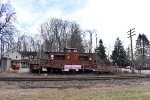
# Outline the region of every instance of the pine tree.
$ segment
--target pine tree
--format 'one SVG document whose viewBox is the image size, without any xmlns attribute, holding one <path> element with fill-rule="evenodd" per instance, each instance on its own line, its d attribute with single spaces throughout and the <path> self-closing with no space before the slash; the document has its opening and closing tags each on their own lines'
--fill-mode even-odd
<svg viewBox="0 0 150 100">
<path fill-rule="evenodd" d="M 135 54 L 137 65 L 143 65 L 144 61 L 143 63 L 144 60 L 145 62 L 148 57 L 149 43 L 149 41 L 145 34 L 139 34 L 137 39 L 136 42 L 136 49 Z"/>
<path fill-rule="evenodd" d="M 105 47 L 104 47 L 102 39 L 100 39 L 99 44 L 100 45 L 96 48 L 96 52 L 98 57 L 97 62 L 101 64 L 110 65 L 110 63 L 109 58 L 108 60 L 105 52 L 107 51 L 105 51 Z"/>
<path fill-rule="evenodd" d="M 106 59 L 105 48 L 103 44 L 103 42 L 101 38 L 99 42 L 99 47 L 97 49 L 98 53 L 97 51 L 99 57 L 102 59 Z"/>
<path fill-rule="evenodd" d="M 117 38 L 115 42 L 114 49 L 112 52 L 111 59 L 112 59 L 114 64 L 116 63 L 118 66 L 124 66 L 124 67 L 128 65 L 126 53 L 122 44 L 121 40 L 118 38 Z"/>
<path fill-rule="evenodd" d="M 147 52 L 147 48 L 149 44 L 149 41 L 147 37 L 145 37 L 147 36 L 143 34 L 141 35 L 140 33 L 136 41 L 136 53 L 138 56 L 142 56 L 145 57 Z"/>
</svg>

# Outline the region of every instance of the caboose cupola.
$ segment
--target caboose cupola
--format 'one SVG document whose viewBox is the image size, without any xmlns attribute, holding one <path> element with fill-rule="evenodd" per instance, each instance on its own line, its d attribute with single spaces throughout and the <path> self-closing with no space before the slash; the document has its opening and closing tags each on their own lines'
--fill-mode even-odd
<svg viewBox="0 0 150 100">
<path fill-rule="evenodd" d="M 76 48 L 64 48 L 64 52 L 71 52 L 69 53 L 74 52 L 78 52 L 78 49 Z"/>
</svg>

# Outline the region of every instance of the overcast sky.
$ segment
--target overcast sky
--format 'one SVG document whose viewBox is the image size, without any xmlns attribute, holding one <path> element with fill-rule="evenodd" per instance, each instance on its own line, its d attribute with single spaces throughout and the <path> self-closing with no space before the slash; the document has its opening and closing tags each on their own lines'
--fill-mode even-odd
<svg viewBox="0 0 150 100">
<path fill-rule="evenodd" d="M 132 28 L 136 28 L 135 29 L 137 35 L 133 37 L 133 43 L 135 46 L 135 40 L 136 40 L 139 33 L 144 33 L 150 40 L 150 0 L 12 0 L 11 2 L 17 13 L 18 27 L 21 31 L 35 34 L 39 34 L 38 29 L 39 25 L 44 21 L 49 18 L 53 18 L 53 17 L 65 19 L 72 21 L 75 21 L 80 24 L 83 29 L 89 29 L 96 30 L 98 35 L 98 38 L 102 38 L 103 41 L 105 46 L 109 49 L 113 48 L 116 38 L 119 37 L 125 46 L 126 47 L 131 44 L 127 34 L 127 31 Z"/>
</svg>

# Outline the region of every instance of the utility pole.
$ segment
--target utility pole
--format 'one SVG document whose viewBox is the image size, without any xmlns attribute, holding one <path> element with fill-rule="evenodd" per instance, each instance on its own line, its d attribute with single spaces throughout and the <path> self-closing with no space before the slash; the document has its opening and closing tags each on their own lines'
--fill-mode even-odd
<svg viewBox="0 0 150 100">
<path fill-rule="evenodd" d="M 128 47 L 127 50 L 127 55 L 129 62 L 130 60 L 130 47 Z"/>
<path fill-rule="evenodd" d="M 89 31 L 90 35 L 90 44 L 89 48 L 90 46 L 89 53 L 92 53 L 92 33 L 93 32 Z"/>
<path fill-rule="evenodd" d="M 132 74 L 134 74 L 134 70 L 133 59 L 133 51 L 132 40 L 132 36 L 136 35 L 135 34 L 131 34 L 135 32 L 135 28 L 131 29 L 126 33 L 130 33 L 128 35 L 130 36 L 127 38 L 130 38 L 131 48 L 131 70 Z"/>
<path fill-rule="evenodd" d="M 97 34 L 95 34 L 96 38 L 96 50 L 97 48 Z"/>
</svg>

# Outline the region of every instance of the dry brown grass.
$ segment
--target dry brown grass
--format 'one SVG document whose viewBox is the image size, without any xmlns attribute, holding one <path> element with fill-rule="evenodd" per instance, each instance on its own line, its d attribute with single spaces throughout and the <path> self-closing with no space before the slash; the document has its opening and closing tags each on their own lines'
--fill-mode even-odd
<svg viewBox="0 0 150 100">
<path fill-rule="evenodd" d="M 150 91 L 149 84 L 150 82 L 144 82 L 140 85 L 136 85 L 135 87 L 127 86 L 105 85 L 107 84 L 97 84 L 96 86 L 83 88 L 79 89 L 80 88 L 75 88 L 57 89 L 44 88 L 40 89 L 18 89 L 8 89 L 2 88 L 0 91 L 0 100 L 150 100 Z"/>
</svg>

